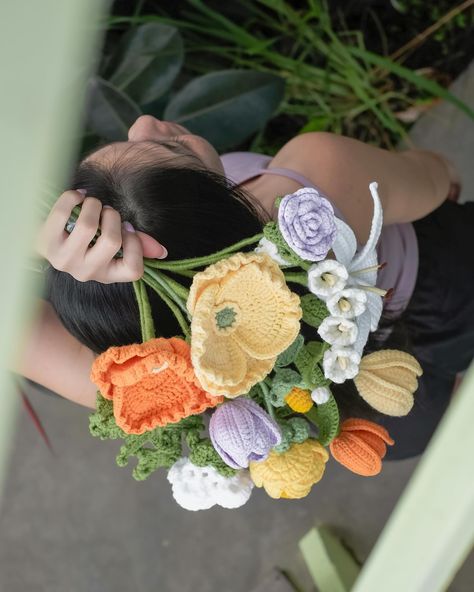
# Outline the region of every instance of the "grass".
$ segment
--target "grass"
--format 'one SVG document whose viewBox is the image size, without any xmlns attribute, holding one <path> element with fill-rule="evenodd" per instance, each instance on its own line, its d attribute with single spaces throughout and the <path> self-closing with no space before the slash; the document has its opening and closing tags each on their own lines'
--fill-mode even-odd
<svg viewBox="0 0 474 592">
<path fill-rule="evenodd" d="M 301 123 L 295 133 L 325 130 L 347 135 L 391 149 L 407 134 L 408 126 L 401 121 L 398 114 L 436 97 L 450 101 L 474 119 L 474 112 L 434 81 L 403 66 L 395 60 L 369 52 L 359 31 L 334 31 L 325 2 L 318 0 L 306 0 L 307 7 L 298 11 L 285 0 L 240 0 L 238 6 L 239 14 L 231 18 L 217 11 L 201 0 L 187 0 L 188 9 L 181 10 L 182 18 L 177 19 L 158 15 L 108 18 L 107 25 L 111 27 L 126 23 L 131 24 L 158 21 L 178 27 L 185 38 L 187 55 L 185 67 L 188 72 L 194 75 L 206 73 L 218 68 L 245 68 L 277 74 L 286 80 L 286 93 L 277 115 L 284 115 Z M 269 146 L 264 129 L 253 141 L 251 150 L 272 152 L 279 147 Z"/>
</svg>

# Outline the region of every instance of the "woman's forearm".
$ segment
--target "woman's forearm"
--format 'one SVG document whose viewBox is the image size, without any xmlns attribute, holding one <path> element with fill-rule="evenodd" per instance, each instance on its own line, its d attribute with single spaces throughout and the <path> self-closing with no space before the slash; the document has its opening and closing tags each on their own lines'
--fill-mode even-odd
<svg viewBox="0 0 474 592">
<path fill-rule="evenodd" d="M 12 370 L 72 401 L 91 408 L 95 408 L 96 388 L 89 378 L 90 371 L 95 355 L 92 351 L 85 347 L 70 334 L 62 324 L 51 305 L 46 300 L 40 300 L 33 323 L 29 326 L 24 336 L 16 358 L 16 363 Z"/>
</svg>

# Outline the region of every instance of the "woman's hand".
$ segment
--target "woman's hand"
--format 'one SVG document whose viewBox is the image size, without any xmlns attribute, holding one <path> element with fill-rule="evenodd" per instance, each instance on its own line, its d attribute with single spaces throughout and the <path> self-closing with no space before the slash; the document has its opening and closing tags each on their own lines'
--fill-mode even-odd
<svg viewBox="0 0 474 592">
<path fill-rule="evenodd" d="M 93 197 L 85 197 L 79 191 L 68 190 L 60 196 L 40 230 L 36 245 L 37 250 L 41 256 L 48 260 L 54 268 L 68 273 L 81 282 L 93 280 L 103 283 L 130 282 L 139 279 L 143 274 L 144 269 L 143 258 L 164 258 L 167 254 L 166 249 L 150 236 L 141 232 L 136 232 L 130 224 L 125 221 L 122 225 L 119 213 L 108 206 L 103 207 L 101 202 Z M 75 206 L 82 204 L 81 212 L 71 233 L 66 232 L 65 227 Z M 96 234 L 100 225 L 101 233 L 94 246 L 88 246 Z M 113 259 L 121 247 L 124 257 Z"/>
</svg>

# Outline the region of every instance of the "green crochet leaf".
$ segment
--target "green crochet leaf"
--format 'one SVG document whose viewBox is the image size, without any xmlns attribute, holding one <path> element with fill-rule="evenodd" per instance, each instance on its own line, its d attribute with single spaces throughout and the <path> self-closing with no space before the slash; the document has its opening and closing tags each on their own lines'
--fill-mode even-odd
<svg viewBox="0 0 474 592">
<path fill-rule="evenodd" d="M 294 417 L 288 420 L 288 422 L 291 427 L 293 432 L 292 437 L 292 442 L 297 443 L 302 443 L 308 439 L 310 435 L 310 431 L 308 422 L 304 418 L 300 417 Z"/>
<path fill-rule="evenodd" d="M 113 410 L 113 401 L 106 399 L 97 390 L 96 407 L 96 411 L 89 416 L 89 429 L 92 436 L 97 437 L 103 440 L 108 439 L 113 439 L 124 438 L 127 436 L 123 430 L 116 425 Z"/>
<path fill-rule="evenodd" d="M 338 407 L 335 399 L 332 394 L 325 404 L 312 406 L 314 407 L 304 415 L 318 428 L 318 440 L 323 446 L 327 446 L 338 434 L 340 421 Z"/>
<path fill-rule="evenodd" d="M 214 448 L 210 439 L 206 438 L 194 443 L 189 456 L 190 461 L 195 465 L 200 467 L 211 466 L 215 468 L 217 472 L 218 472 L 225 477 L 231 477 L 235 475 L 237 471 L 225 464 Z"/>
<path fill-rule="evenodd" d="M 302 379 L 299 373 L 289 368 L 284 368 L 275 370 L 275 374 L 270 392 L 270 402 L 275 407 L 281 407 L 285 405 L 285 397 L 293 387 L 297 386 L 302 387 Z"/>
<path fill-rule="evenodd" d="M 290 447 L 292 443 L 301 443 L 307 440 L 310 435 L 309 425 L 305 418 L 299 417 L 294 417 L 288 420 L 280 420 L 278 423 L 282 433 L 282 439 L 281 443 L 273 448 L 273 450 L 279 453 L 286 452 Z"/>
<path fill-rule="evenodd" d="M 318 328 L 324 319 L 329 316 L 329 312 L 324 302 L 313 294 L 306 294 L 300 298 L 301 306 L 303 313 L 303 321 L 307 324 L 313 327 Z"/>
<path fill-rule="evenodd" d="M 293 343 L 284 351 L 278 356 L 275 365 L 275 367 L 279 368 L 283 367 L 288 366 L 293 363 L 299 351 L 304 344 L 304 340 L 303 335 L 299 334 Z"/>
<path fill-rule="evenodd" d="M 300 349 L 296 357 L 295 362 L 297 368 L 301 375 L 303 383 L 303 387 L 312 390 L 317 387 L 322 386 L 327 386 L 331 382 L 323 376 L 325 375 L 318 364 L 329 345 L 324 342 L 318 342 L 314 341 Z"/>
<path fill-rule="evenodd" d="M 276 222 L 268 222 L 263 229 L 263 233 L 266 238 L 277 246 L 278 252 L 282 257 L 288 261 L 294 266 L 298 266 L 304 269 L 308 268 L 308 263 L 306 262 L 293 251 L 286 242 L 281 233 Z"/>
</svg>

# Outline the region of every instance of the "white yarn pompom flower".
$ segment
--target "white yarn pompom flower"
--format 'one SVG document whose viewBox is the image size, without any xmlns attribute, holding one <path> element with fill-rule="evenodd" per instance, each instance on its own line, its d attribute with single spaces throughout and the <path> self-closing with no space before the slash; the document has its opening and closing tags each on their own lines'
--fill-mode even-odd
<svg viewBox="0 0 474 592">
<path fill-rule="evenodd" d="M 327 259 L 311 266 L 308 271 L 308 290 L 324 301 L 341 291 L 345 286 L 348 279 L 348 272 L 344 265 L 335 260 Z"/>
<path fill-rule="evenodd" d="M 333 347 L 324 353 L 323 362 L 323 368 L 325 377 L 337 384 L 345 383 L 345 380 L 354 378 L 358 374 L 361 357 L 353 348 L 333 346 Z"/>
<path fill-rule="evenodd" d="M 258 246 L 254 250 L 255 252 L 260 253 L 264 253 L 268 255 L 280 266 L 288 266 L 292 264 L 286 260 L 279 254 L 278 249 L 276 244 L 264 237 L 259 241 Z"/>
<path fill-rule="evenodd" d="M 328 388 L 326 387 L 316 387 L 311 393 L 311 400 L 318 405 L 322 405 L 326 403 L 329 399 L 331 394 Z"/>
<path fill-rule="evenodd" d="M 329 311 L 333 316 L 337 316 L 348 319 L 351 319 L 360 315 L 366 310 L 367 298 L 366 292 L 356 288 L 345 288 L 327 300 L 326 304 Z"/>
<path fill-rule="evenodd" d="M 318 333 L 324 341 L 332 345 L 343 346 L 347 346 L 352 344 L 357 340 L 358 328 L 356 323 L 347 318 L 330 316 L 323 320 L 318 329 Z"/>
<path fill-rule="evenodd" d="M 210 466 L 202 467 L 195 466 L 187 457 L 182 457 L 169 469 L 167 477 L 172 486 L 173 497 L 178 504 L 185 509 L 193 511 L 208 509 L 216 505 L 230 509 L 239 507 L 245 504 L 250 497 L 254 485 L 247 470 L 240 470 L 232 477 L 225 477 L 218 473 L 216 469 Z"/>
</svg>

